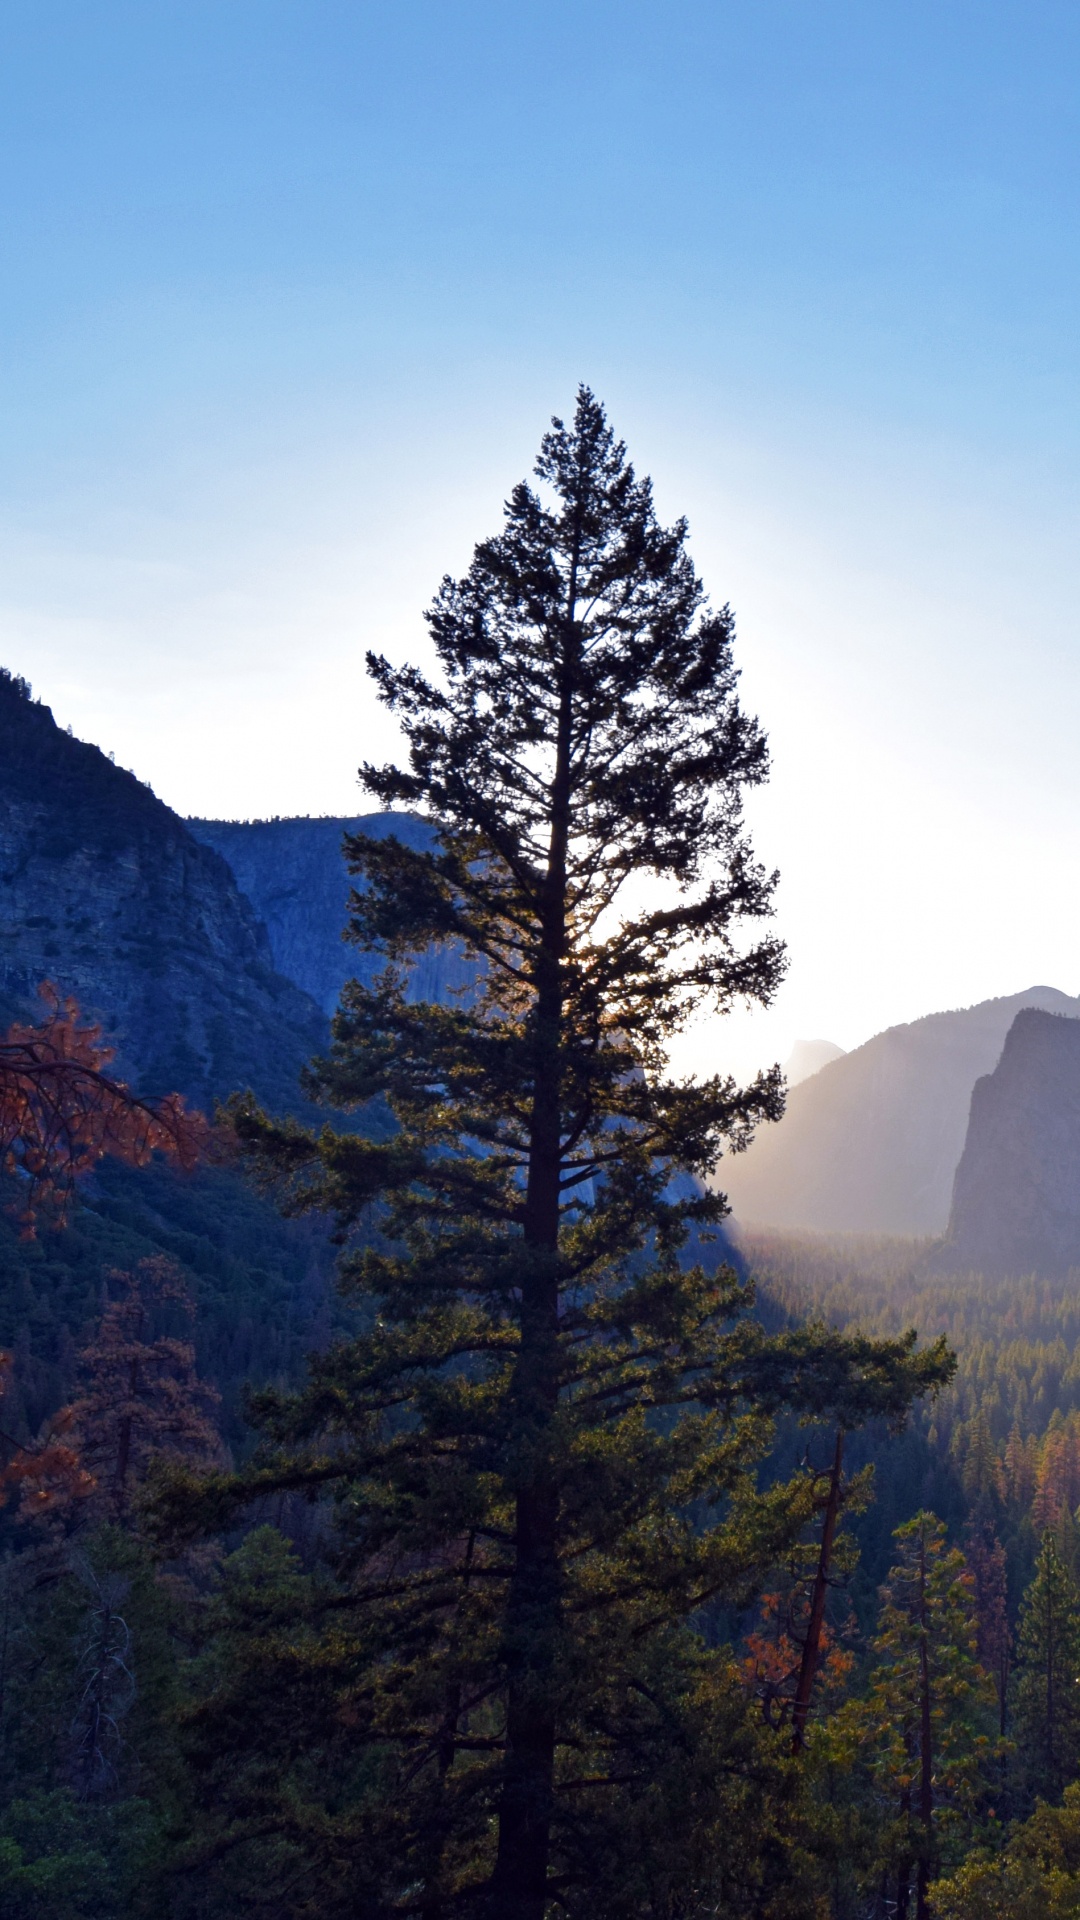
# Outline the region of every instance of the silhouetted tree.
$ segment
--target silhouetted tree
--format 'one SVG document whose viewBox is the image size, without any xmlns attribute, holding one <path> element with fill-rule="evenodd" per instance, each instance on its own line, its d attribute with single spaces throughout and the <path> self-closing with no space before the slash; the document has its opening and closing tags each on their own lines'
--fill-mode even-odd
<svg viewBox="0 0 1080 1920">
<path fill-rule="evenodd" d="M 769 1001 L 783 968 L 780 944 L 762 931 L 774 884 L 754 860 L 742 826 L 742 795 L 766 777 L 766 741 L 737 701 L 731 613 L 708 608 L 679 524 L 665 529 L 592 394 L 582 390 L 571 427 L 556 420 L 536 463 L 543 492 L 515 487 L 501 534 L 479 546 L 467 576 L 444 582 L 428 618 L 442 679 L 369 658 L 370 671 L 409 743 L 409 768 L 363 769 L 380 804 L 422 810 L 436 830 L 428 850 L 357 834 L 346 847 L 365 888 L 353 897 L 352 938 L 386 953 L 387 970 L 372 990 L 351 983 L 313 1087 L 335 1106 L 388 1102 L 398 1131 L 382 1142 L 328 1129 L 317 1138 L 237 1107 L 237 1131 L 289 1185 L 291 1206 L 330 1209 L 346 1235 L 378 1201 L 384 1242 L 346 1255 L 343 1284 L 373 1303 L 371 1331 L 316 1358 L 300 1401 L 255 1403 L 278 1451 L 239 1482 L 203 1490 L 207 1515 L 269 1485 L 340 1486 L 335 1635 L 294 1641 L 279 1684 L 333 1754 L 347 1729 L 354 1752 L 395 1756 L 388 1816 L 366 1841 L 365 1872 L 383 1847 L 393 1888 L 428 1914 L 487 1911 L 505 1920 L 541 1920 L 554 1893 L 570 1911 L 631 1911 L 623 1872 L 646 1830 L 674 1912 L 679 1876 L 724 1876 L 688 1839 L 694 1796 L 675 1785 L 689 1761 L 671 1729 L 696 1726 L 718 1801 L 700 1827 L 719 1848 L 751 1845 L 733 1778 L 752 1750 L 730 1655 L 703 1674 L 686 1624 L 707 1602 L 745 1602 L 812 1516 L 815 1492 L 803 1475 L 760 1493 L 754 1473 L 781 1405 L 835 1420 L 904 1412 L 914 1395 L 948 1376 L 946 1353 L 807 1330 L 771 1339 L 747 1315 L 752 1297 L 708 1247 L 725 1203 L 702 1182 L 783 1105 L 777 1068 L 741 1088 L 729 1077 L 673 1078 L 667 1047 L 694 1012 Z M 473 996 L 436 1007 L 406 998 L 404 963 L 434 943 L 455 943 L 480 969 Z M 217 1755 L 250 1720 L 226 1676 L 202 1717 Z M 653 1827 L 633 1815 L 659 1793 L 667 1812 Z M 702 1265 L 681 1261 L 690 1234 L 701 1236 Z"/>
</svg>

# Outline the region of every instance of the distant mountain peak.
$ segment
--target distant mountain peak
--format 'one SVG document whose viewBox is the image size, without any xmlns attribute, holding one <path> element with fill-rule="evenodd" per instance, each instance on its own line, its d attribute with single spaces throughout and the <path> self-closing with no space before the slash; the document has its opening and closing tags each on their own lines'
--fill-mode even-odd
<svg viewBox="0 0 1080 1920">
<path fill-rule="evenodd" d="M 728 1194 L 737 1218 L 749 1224 L 798 1229 L 928 1235 L 944 1233 L 949 1217 L 954 1174 L 964 1146 L 974 1082 L 994 1069 L 1015 1016 L 1024 1008 L 1079 1017 L 1080 1001 L 1050 986 L 1041 985 L 962 1009 L 939 1012 L 889 1028 L 791 1087 L 783 1120 L 761 1129 L 747 1153 L 722 1161 L 717 1182 Z"/>
<path fill-rule="evenodd" d="M 783 1069 L 789 1088 L 799 1084 L 814 1075 L 831 1062 L 844 1056 L 845 1049 L 826 1039 L 796 1039 Z"/>
<path fill-rule="evenodd" d="M 1080 1019 L 1032 1005 L 1017 1012 L 994 1070 L 977 1080 L 972 1093 L 967 1137 L 956 1172 L 947 1241 L 935 1263 L 947 1269 L 1022 1276 L 1028 1272 L 1057 1278 L 1080 1266 Z"/>
</svg>

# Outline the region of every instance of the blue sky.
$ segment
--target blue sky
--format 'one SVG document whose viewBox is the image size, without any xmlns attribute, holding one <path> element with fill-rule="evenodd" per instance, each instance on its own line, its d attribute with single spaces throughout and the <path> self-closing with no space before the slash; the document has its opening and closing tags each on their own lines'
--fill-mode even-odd
<svg viewBox="0 0 1080 1920">
<path fill-rule="evenodd" d="M 354 767 L 389 742 L 362 680 L 363 647 L 422 653 L 421 610 L 443 570 L 460 570 L 580 378 L 597 388 L 669 517 L 685 511 L 709 590 L 737 608 L 745 692 L 773 737 L 776 777 L 753 811 L 761 853 L 783 871 L 780 914 L 793 965 L 776 1015 L 715 1045 L 780 1052 L 797 1032 L 854 1043 L 887 1023 L 1040 981 L 1080 989 L 1077 601 L 1080 9 L 1045 4 L 607 3 L 329 5 L 317 0 L 118 5 L 9 0 L 0 20 L 0 658 L 29 677 L 63 722 L 114 752 L 181 810 L 236 815 L 355 809 Z"/>
</svg>

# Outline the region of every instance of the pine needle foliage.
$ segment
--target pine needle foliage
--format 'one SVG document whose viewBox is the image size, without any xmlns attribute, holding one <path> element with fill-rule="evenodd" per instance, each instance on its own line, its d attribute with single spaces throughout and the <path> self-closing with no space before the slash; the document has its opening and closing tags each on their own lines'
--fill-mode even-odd
<svg viewBox="0 0 1080 1920">
<path fill-rule="evenodd" d="M 998 1749 L 992 1737 L 992 1681 L 978 1663 L 973 1580 L 961 1551 L 948 1546 L 944 1525 L 925 1511 L 895 1531 L 897 1558 L 882 1589 L 882 1605 L 874 1648 L 875 1661 L 866 1697 L 847 1712 L 863 1741 L 880 1799 L 878 1837 L 880 1867 L 896 1879 L 896 1912 L 907 1914 L 914 1889 L 916 1920 L 927 1920 L 930 1885 L 950 1847 L 962 1854 L 987 1791 Z"/>
<path fill-rule="evenodd" d="M 1013 1727 L 1018 1747 L 1019 1770 L 1030 1797 L 1037 1795 L 1056 1800 L 1080 1769 L 1080 1592 L 1060 1553 L 1053 1529 L 1044 1533 L 1033 1576 L 1022 1603 L 1018 1625 Z"/>
<path fill-rule="evenodd" d="M 83 1389 L 70 1411 L 81 1445 L 81 1459 L 95 1481 L 88 1512 L 121 1525 L 130 1518 L 132 1501 L 156 1454 L 210 1465 L 223 1451 L 213 1419 L 221 1396 L 198 1376 L 194 1346 L 188 1337 L 195 1307 L 177 1263 L 161 1255 L 143 1259 L 132 1272 L 113 1269 L 105 1276 L 105 1295 L 99 1326 L 79 1355 Z"/>
<path fill-rule="evenodd" d="M 383 806 L 412 809 L 436 829 L 429 849 L 355 835 L 346 846 L 356 876 L 350 937 L 387 958 L 375 987 L 350 984 L 311 1089 L 336 1108 L 386 1102 L 398 1129 L 383 1141 L 327 1129 L 316 1137 L 237 1106 L 235 1128 L 296 1207 L 331 1211 L 346 1242 L 377 1207 L 381 1241 L 359 1231 L 342 1256 L 343 1286 L 369 1305 L 370 1330 L 316 1359 L 301 1397 L 255 1403 L 267 1438 L 249 1473 L 202 1487 L 204 1517 L 268 1487 L 337 1490 L 333 1582 L 309 1596 L 303 1629 L 232 1665 L 191 1716 L 191 1735 L 208 1759 L 221 1845 L 287 1827 L 297 1857 L 324 1860 L 318 1911 L 541 1915 L 712 1912 L 720 1888 L 734 1913 L 753 1879 L 741 1806 L 761 1748 L 728 1655 L 709 1656 L 689 1628 L 708 1606 L 746 1604 L 814 1512 L 805 1476 L 759 1490 L 756 1473 L 780 1407 L 855 1425 L 873 1413 L 901 1419 L 913 1396 L 948 1376 L 947 1356 L 810 1329 L 769 1339 L 748 1315 L 752 1297 L 707 1243 L 725 1207 L 703 1181 L 782 1106 L 781 1077 L 676 1079 L 667 1066 L 669 1045 L 692 1012 L 768 1002 L 783 971 L 782 947 L 767 929 L 774 881 L 752 857 L 741 802 L 768 771 L 765 737 L 738 704 L 731 612 L 710 609 L 688 553 L 686 524 L 665 528 L 591 392 L 581 390 L 571 426 L 555 420 L 535 466 L 539 486 L 513 490 L 501 534 L 481 544 L 464 579 L 444 581 L 428 617 L 440 678 L 369 656 L 369 669 L 408 741 L 408 766 L 364 767 L 363 782 Z M 405 964 L 433 943 L 453 943 L 478 968 L 475 989 L 444 1006 L 407 998 Z M 255 1669 L 282 1753 L 230 1807 L 230 1753 L 250 1737 L 244 1677 Z M 651 1833 L 647 1864 L 633 1837 Z"/>
</svg>

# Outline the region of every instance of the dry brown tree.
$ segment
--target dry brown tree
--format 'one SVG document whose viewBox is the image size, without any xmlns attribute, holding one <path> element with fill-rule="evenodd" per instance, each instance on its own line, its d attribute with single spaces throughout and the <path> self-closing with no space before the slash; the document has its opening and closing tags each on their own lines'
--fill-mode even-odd
<svg viewBox="0 0 1080 1920">
<path fill-rule="evenodd" d="M 0 1039 L 0 1171 L 13 1177 L 18 1192 L 13 1208 L 25 1238 L 34 1237 L 37 1220 L 44 1209 L 58 1226 L 66 1220 L 78 1176 L 88 1172 L 107 1154 L 130 1166 L 144 1166 L 157 1150 L 188 1170 L 203 1156 L 211 1133 L 203 1115 L 187 1111 L 182 1096 L 142 1097 L 107 1071 L 114 1052 L 103 1040 L 100 1026 L 81 1018 L 76 1003 L 47 982 L 39 989 L 46 1014 L 41 1024 L 13 1024 Z M 72 1410 L 64 1408 L 50 1418 L 34 1440 L 21 1439 L 0 1426 L 0 1503 L 17 1496 L 22 1514 L 56 1514 L 94 1486 L 74 1442 Z M 11 1356 L 0 1351 L 0 1401 L 10 1380 Z"/>
<path fill-rule="evenodd" d="M 21 1181 L 19 1217 L 25 1234 L 32 1235 L 38 1211 L 47 1204 L 63 1221 L 78 1177 L 108 1154 L 132 1166 L 146 1165 L 155 1151 L 161 1151 L 187 1169 L 196 1165 L 210 1133 L 202 1114 L 187 1111 L 181 1095 L 140 1096 L 107 1071 L 114 1052 L 103 1040 L 101 1026 L 81 1019 L 75 1001 L 63 998 L 50 982 L 40 988 L 47 1016 L 39 1025 L 15 1023 L 0 1040 L 0 1168 Z"/>
</svg>

